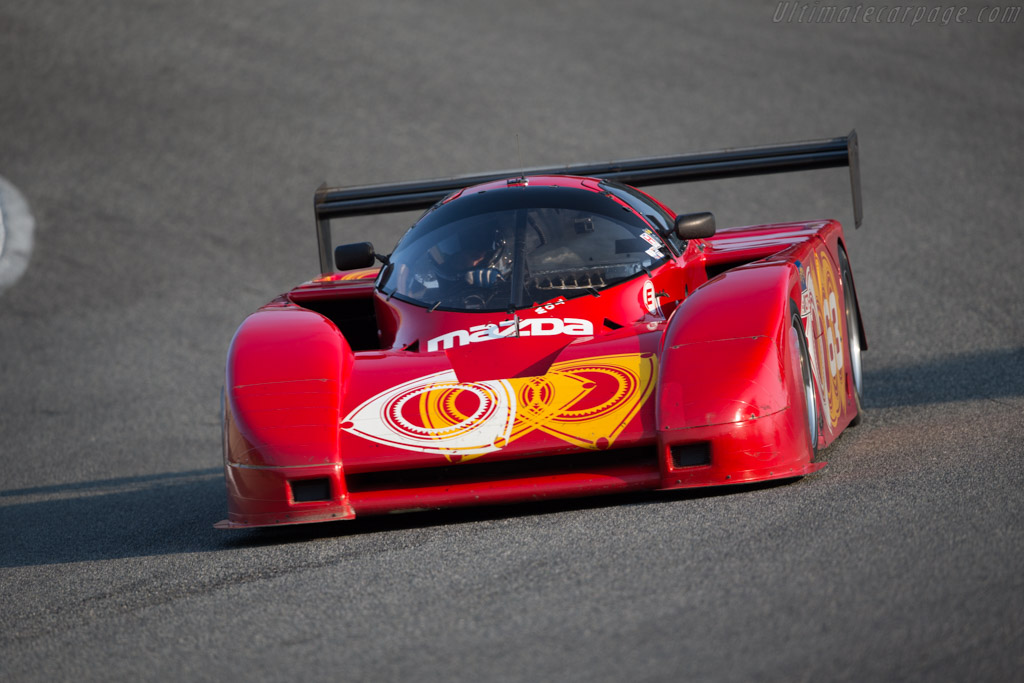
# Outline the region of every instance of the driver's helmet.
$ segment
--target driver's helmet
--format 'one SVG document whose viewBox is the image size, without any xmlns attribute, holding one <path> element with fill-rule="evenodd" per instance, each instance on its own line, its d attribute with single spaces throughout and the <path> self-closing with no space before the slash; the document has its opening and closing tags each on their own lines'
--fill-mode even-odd
<svg viewBox="0 0 1024 683">
<path fill-rule="evenodd" d="M 511 249 L 510 245 L 511 229 L 502 225 L 498 215 L 484 216 L 465 227 L 448 244 L 438 245 L 443 247 L 439 254 L 438 264 L 452 277 L 459 280 L 466 279 L 470 284 L 474 284 L 480 271 L 498 271 L 490 274 L 490 279 L 499 274 L 504 277 L 511 269 Z"/>
</svg>

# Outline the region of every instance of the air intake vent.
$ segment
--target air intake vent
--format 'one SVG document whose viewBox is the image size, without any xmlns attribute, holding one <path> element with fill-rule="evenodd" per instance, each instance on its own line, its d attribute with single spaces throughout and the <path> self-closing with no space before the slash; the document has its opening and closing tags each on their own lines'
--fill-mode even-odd
<svg viewBox="0 0 1024 683">
<path fill-rule="evenodd" d="M 314 479 L 296 480 L 290 482 L 292 493 L 293 502 L 305 502 L 328 501 L 331 499 L 331 490 L 330 483 L 328 478 L 318 478 Z"/>
<path fill-rule="evenodd" d="M 672 464 L 674 468 L 680 468 L 710 465 L 711 461 L 710 443 L 706 442 L 698 442 L 687 444 L 679 444 L 671 446 L 671 454 Z"/>
<path fill-rule="evenodd" d="M 596 476 L 624 476 L 625 471 L 639 471 L 658 472 L 657 451 L 652 445 L 602 451 L 590 451 L 534 457 L 522 457 L 494 462 L 470 462 L 462 464 L 413 469 L 346 474 L 347 489 L 351 493 L 440 486 L 454 486 L 501 481 L 511 481 L 516 479 L 574 474 L 592 474 Z"/>
</svg>

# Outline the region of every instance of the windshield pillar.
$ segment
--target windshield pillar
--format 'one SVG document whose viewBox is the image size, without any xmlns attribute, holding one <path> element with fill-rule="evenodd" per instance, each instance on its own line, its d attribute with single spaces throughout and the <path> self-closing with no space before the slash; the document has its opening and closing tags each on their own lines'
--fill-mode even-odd
<svg viewBox="0 0 1024 683">
<path fill-rule="evenodd" d="M 526 291 L 525 282 L 526 259 L 525 254 L 526 241 L 525 237 L 528 218 L 528 209 L 522 208 L 516 211 L 516 222 L 513 242 L 514 246 L 514 252 L 511 291 L 511 305 L 515 308 L 522 308 L 530 303 L 523 300 Z"/>
</svg>

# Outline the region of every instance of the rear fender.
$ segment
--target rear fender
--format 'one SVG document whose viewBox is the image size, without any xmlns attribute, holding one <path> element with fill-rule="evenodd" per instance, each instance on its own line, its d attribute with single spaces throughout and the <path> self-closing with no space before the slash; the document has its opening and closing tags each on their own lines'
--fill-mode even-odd
<svg viewBox="0 0 1024 683">
<path fill-rule="evenodd" d="M 852 271 L 852 265 L 850 265 L 850 284 L 856 309 L 855 312 L 860 332 L 860 346 L 862 350 L 868 350 L 868 343 L 862 316 L 856 291 L 855 278 Z M 844 251 L 847 255 L 847 259 L 849 259 L 849 253 L 846 249 L 844 240 L 841 237 L 836 240 L 836 249 Z"/>
</svg>

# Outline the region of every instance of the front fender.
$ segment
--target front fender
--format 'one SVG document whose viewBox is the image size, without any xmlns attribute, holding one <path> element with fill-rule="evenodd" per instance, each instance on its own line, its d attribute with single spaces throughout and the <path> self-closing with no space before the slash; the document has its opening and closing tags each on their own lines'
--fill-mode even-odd
<svg viewBox="0 0 1024 683">
<path fill-rule="evenodd" d="M 231 464 L 258 467 L 290 467 L 339 463 L 338 428 L 341 403 L 354 359 L 353 353 L 340 331 L 323 315 L 292 305 L 271 305 L 247 317 L 235 334 L 228 353 L 226 372 L 226 415 L 227 437 L 225 460 Z"/>
<path fill-rule="evenodd" d="M 676 310 L 665 333 L 656 408 L 659 449 L 662 455 L 664 488 L 671 488 L 747 482 L 804 475 L 822 466 L 813 462 L 802 399 L 799 360 L 792 350 L 791 301 L 800 293 L 797 269 L 790 261 L 757 262 L 728 271 L 702 286 Z"/>
<path fill-rule="evenodd" d="M 797 284 L 795 267 L 788 263 L 771 263 L 748 266 L 726 272 L 695 291 L 674 314 L 665 335 L 657 410 L 658 429 L 679 429 L 755 419 L 784 410 L 789 404 L 781 339 L 788 326 L 791 291 Z"/>
</svg>

